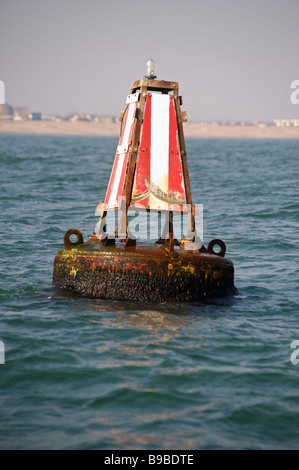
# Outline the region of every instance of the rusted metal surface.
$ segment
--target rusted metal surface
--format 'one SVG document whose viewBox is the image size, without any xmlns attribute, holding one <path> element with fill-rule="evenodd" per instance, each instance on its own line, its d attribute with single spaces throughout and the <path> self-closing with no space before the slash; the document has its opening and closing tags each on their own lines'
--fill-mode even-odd
<svg viewBox="0 0 299 470">
<path fill-rule="evenodd" d="M 152 244 L 128 247 L 121 244 L 113 246 L 105 246 L 99 241 L 94 240 L 93 244 L 86 244 L 70 249 L 63 249 L 58 252 L 54 262 L 53 281 L 56 285 L 73 291 L 84 296 L 106 299 L 158 302 L 165 301 L 194 301 L 208 298 L 231 295 L 235 292 L 234 281 L 234 268 L 231 261 L 222 257 L 200 252 L 182 252 L 179 248 L 169 249 L 169 247 Z"/>
<path fill-rule="evenodd" d="M 173 89 L 178 89 L 178 82 L 171 81 L 157 80 L 145 79 L 141 79 L 141 80 L 133 82 L 131 85 L 131 93 L 133 93 L 138 89 L 141 87 L 145 87 L 149 90 L 158 91 L 162 91 L 169 92 L 175 90 Z"/>
<path fill-rule="evenodd" d="M 124 191 L 124 195 L 126 199 L 126 214 L 128 209 L 131 202 L 132 193 L 136 162 L 139 142 L 141 129 L 142 125 L 142 121 L 139 116 L 139 119 L 135 119 L 133 134 L 132 133 L 131 151 L 129 155 L 127 171 L 125 182 Z M 146 95 L 146 87 L 140 86 L 140 95 L 139 100 L 137 104 L 138 114 L 143 116 L 144 109 L 145 105 Z"/>
<path fill-rule="evenodd" d="M 73 228 L 65 232 L 64 239 L 64 244 L 66 249 L 71 249 L 77 246 L 85 244 L 84 243 L 83 236 L 81 232 L 77 229 Z M 75 242 L 72 242 L 70 238 L 71 236 L 72 235 L 76 235 L 77 238 Z"/>
<path fill-rule="evenodd" d="M 184 180 L 186 191 L 186 195 L 187 203 L 192 206 L 192 201 L 191 190 L 187 160 L 187 156 L 184 136 L 183 127 L 183 120 L 181 116 L 181 111 L 180 106 L 182 99 L 179 94 L 178 86 L 173 89 L 174 99 L 176 110 L 177 119 L 178 127 L 178 133 L 183 171 Z M 194 214 L 195 213 L 191 212 L 189 222 L 188 238 L 191 238 L 195 231 L 195 219 Z"/>
<path fill-rule="evenodd" d="M 224 257 L 226 252 L 226 246 L 224 242 L 222 240 L 218 239 L 213 239 L 215 240 L 210 241 L 208 245 L 207 249 L 209 253 L 214 254 L 219 256 Z M 218 246 L 220 247 L 220 251 L 218 252 L 214 250 L 214 246 Z"/>
</svg>

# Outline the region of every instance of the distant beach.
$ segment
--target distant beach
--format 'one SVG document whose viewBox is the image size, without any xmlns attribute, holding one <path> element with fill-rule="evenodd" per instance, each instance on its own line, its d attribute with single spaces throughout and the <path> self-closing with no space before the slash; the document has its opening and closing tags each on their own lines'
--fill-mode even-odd
<svg viewBox="0 0 299 470">
<path fill-rule="evenodd" d="M 29 121 L 0 120 L 0 134 L 25 134 L 48 135 L 107 136 L 118 136 L 120 132 L 120 123 L 116 122 L 91 122 L 77 121 L 73 122 L 69 121 Z M 299 139 L 299 127 L 292 127 L 262 126 L 254 125 L 250 126 L 234 125 L 217 125 L 210 123 L 206 123 L 186 122 L 184 126 L 185 137 L 204 138 L 248 138 L 291 139 Z"/>
</svg>

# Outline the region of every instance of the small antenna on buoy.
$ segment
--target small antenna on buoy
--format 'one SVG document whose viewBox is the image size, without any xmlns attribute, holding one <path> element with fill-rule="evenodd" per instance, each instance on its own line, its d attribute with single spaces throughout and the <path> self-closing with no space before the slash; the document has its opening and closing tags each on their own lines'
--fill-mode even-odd
<svg viewBox="0 0 299 470">
<path fill-rule="evenodd" d="M 147 62 L 147 75 L 144 77 L 148 79 L 154 79 L 158 77 L 155 74 L 155 61 L 153 59 L 149 59 Z"/>
</svg>

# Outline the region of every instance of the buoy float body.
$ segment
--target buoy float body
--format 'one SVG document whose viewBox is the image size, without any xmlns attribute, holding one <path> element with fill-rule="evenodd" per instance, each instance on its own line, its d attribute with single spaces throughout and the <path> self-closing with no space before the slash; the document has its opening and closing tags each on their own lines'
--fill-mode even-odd
<svg viewBox="0 0 299 470">
<path fill-rule="evenodd" d="M 231 295 L 235 293 L 234 280 L 234 267 L 230 260 L 217 255 L 195 251 L 182 251 L 177 246 L 172 251 L 166 246 L 162 246 L 155 244 L 142 244 L 130 247 L 126 247 L 122 244 L 111 246 L 102 246 L 98 244 L 85 244 L 67 249 L 62 249 L 56 254 L 54 266 L 53 282 L 63 288 L 71 290 L 83 296 L 105 299 L 154 302 L 175 301 L 198 301 L 204 299 Z"/>
</svg>

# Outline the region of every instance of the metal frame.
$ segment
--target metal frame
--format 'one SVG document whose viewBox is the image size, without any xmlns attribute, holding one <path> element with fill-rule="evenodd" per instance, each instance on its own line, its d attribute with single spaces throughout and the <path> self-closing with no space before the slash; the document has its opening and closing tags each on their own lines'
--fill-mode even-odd
<svg viewBox="0 0 299 470">
<path fill-rule="evenodd" d="M 123 194 L 126 199 L 126 204 L 125 211 L 121 210 L 118 222 L 118 226 L 114 236 L 118 236 L 120 241 L 125 241 L 127 246 L 137 243 L 130 236 L 128 222 L 128 210 L 131 203 L 135 172 L 144 112 L 147 93 L 151 90 L 165 94 L 173 93 L 177 122 L 180 153 L 182 164 L 187 203 L 191 208 L 189 215 L 189 224 L 188 233 L 185 241 L 193 241 L 195 236 L 195 209 L 192 203 L 191 189 L 187 162 L 187 158 L 183 128 L 183 122 L 186 122 L 186 113 L 181 111 L 182 98 L 179 94 L 179 89 L 178 82 L 150 79 L 145 78 L 131 83 L 131 95 L 139 90 L 139 96 L 134 121 L 132 141 L 129 150 L 128 160 Z M 170 247 L 174 246 L 173 231 L 173 213 L 170 211 L 165 223 L 163 233 L 167 233 Z M 106 235 L 106 219 L 107 211 L 104 211 L 100 218 L 100 231 L 103 235 L 103 239 L 108 238 Z M 119 228 L 125 226 L 125 233 Z M 125 116 L 122 112 L 121 119 Z"/>
</svg>

